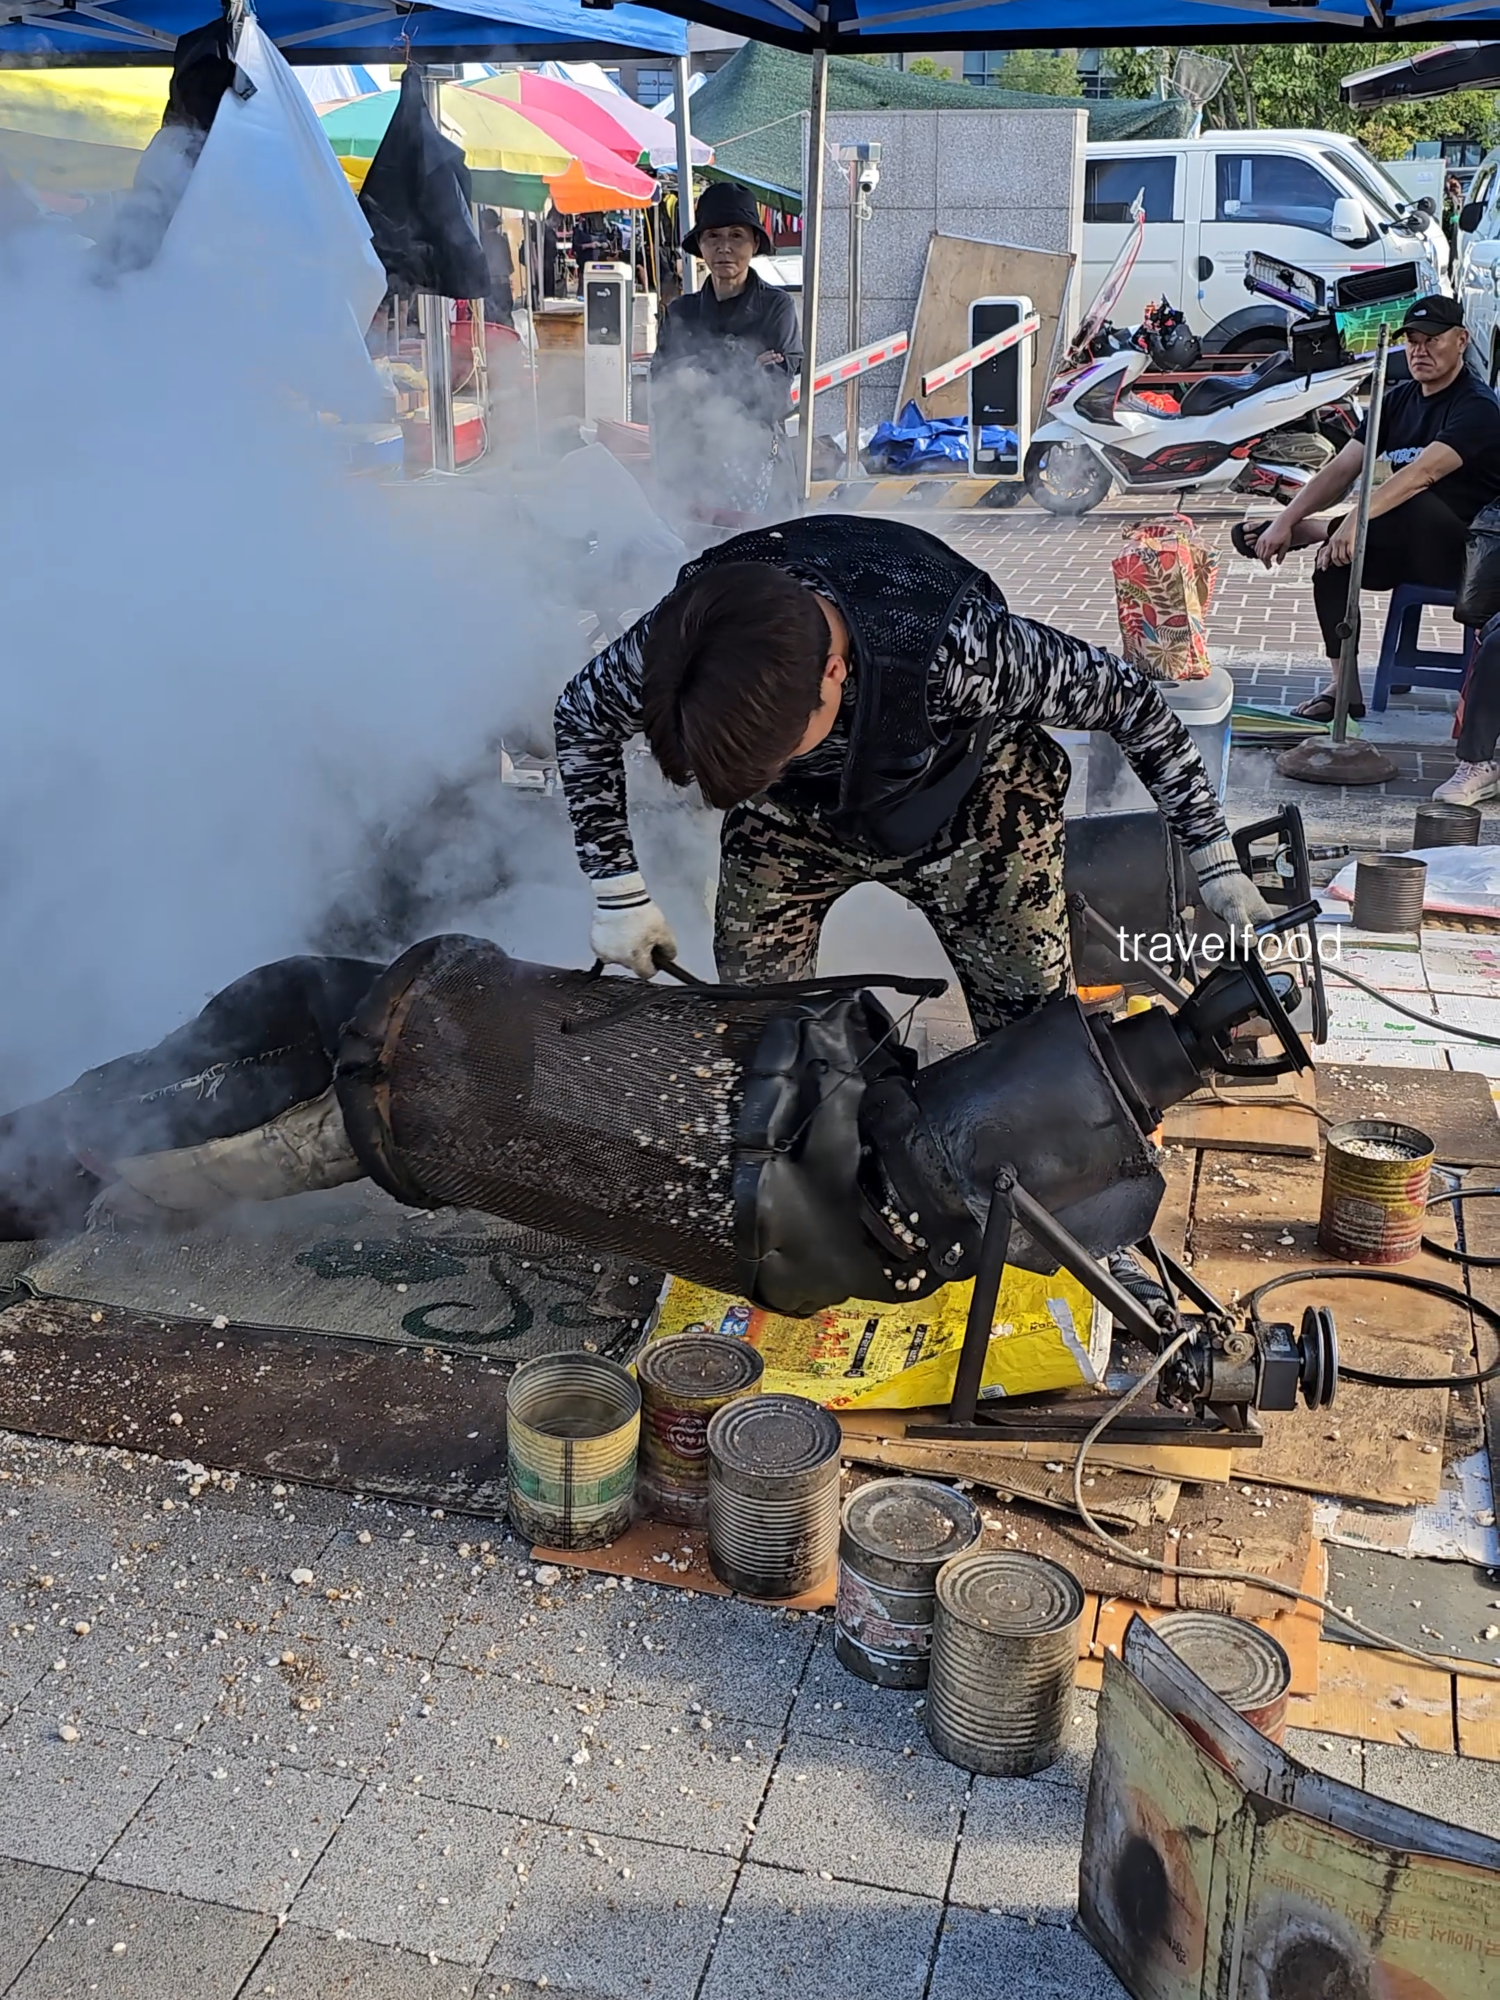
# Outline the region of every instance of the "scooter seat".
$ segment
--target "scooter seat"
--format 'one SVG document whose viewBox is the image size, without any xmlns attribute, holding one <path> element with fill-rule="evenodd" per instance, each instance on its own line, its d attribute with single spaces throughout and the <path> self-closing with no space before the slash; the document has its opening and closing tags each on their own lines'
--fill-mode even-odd
<svg viewBox="0 0 1500 2000">
<path fill-rule="evenodd" d="M 1276 383 L 1298 379 L 1290 354 L 1272 353 L 1245 372 L 1205 376 L 1193 382 L 1181 399 L 1180 410 L 1183 417 L 1203 416 L 1230 406 Z"/>
</svg>

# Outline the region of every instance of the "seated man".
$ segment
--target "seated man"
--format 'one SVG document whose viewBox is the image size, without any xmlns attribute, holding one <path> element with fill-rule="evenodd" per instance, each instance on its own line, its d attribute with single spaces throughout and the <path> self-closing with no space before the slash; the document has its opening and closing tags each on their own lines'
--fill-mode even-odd
<svg viewBox="0 0 1500 2000">
<path fill-rule="evenodd" d="M 1383 398 L 1376 448 L 1395 470 L 1372 496 L 1362 586 L 1383 593 L 1405 583 L 1455 591 L 1460 580 L 1468 526 L 1478 510 L 1500 497 L 1500 400 L 1467 369 L 1465 357 L 1469 339 L 1458 302 L 1435 294 L 1414 302 L 1402 322 L 1411 379 L 1388 384 Z M 1234 532 L 1235 547 L 1272 568 L 1293 548 L 1317 547 L 1313 597 L 1325 647 L 1336 680 L 1354 539 L 1354 513 L 1330 521 L 1311 518 L 1349 493 L 1361 475 L 1369 430 L 1367 418 L 1347 445 L 1297 493 L 1278 518 L 1267 524 L 1245 524 Z M 1295 710 L 1304 719 L 1325 722 L 1334 717 L 1333 685 Z M 1351 700 L 1351 715 L 1364 716 L 1363 699 Z"/>
</svg>

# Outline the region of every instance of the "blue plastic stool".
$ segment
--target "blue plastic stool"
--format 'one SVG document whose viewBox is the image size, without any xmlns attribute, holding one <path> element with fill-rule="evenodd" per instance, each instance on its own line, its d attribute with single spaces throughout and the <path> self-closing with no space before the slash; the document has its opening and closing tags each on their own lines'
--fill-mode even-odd
<svg viewBox="0 0 1500 2000">
<path fill-rule="evenodd" d="M 1460 652 L 1418 646 L 1421 615 L 1424 607 L 1453 607 L 1457 592 L 1418 585 L 1401 585 L 1392 590 L 1376 671 L 1372 707 L 1377 713 L 1386 710 L 1391 684 L 1407 685 L 1461 691 L 1476 638 L 1473 628 L 1463 627 L 1464 643 Z"/>
</svg>

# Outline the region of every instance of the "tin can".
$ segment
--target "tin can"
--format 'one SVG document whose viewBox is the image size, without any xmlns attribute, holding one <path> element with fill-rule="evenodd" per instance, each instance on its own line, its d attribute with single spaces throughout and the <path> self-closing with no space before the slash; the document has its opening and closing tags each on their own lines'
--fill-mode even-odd
<svg viewBox="0 0 1500 2000">
<path fill-rule="evenodd" d="M 518 1366 L 507 1390 L 508 1513 L 518 1532 L 529 1541 L 560 1549 L 584 1549 L 605 1546 L 624 1532 L 631 1522 L 640 1424 L 640 1393 L 628 1370 L 602 1356 L 581 1352 L 533 1358 Z"/>
<path fill-rule="evenodd" d="M 1338 1124 L 1327 1132 L 1318 1243 L 1327 1254 L 1358 1264 L 1392 1264 L 1414 1256 L 1420 1247 L 1435 1151 L 1434 1142 L 1418 1129 L 1389 1121 L 1366 1119 Z"/>
<path fill-rule="evenodd" d="M 1152 1629 L 1211 1691 L 1277 1745 L 1284 1741 L 1292 1666 L 1282 1646 L 1260 1627 L 1228 1615 L 1181 1609 L 1154 1620 Z"/>
<path fill-rule="evenodd" d="M 1379 854 L 1360 858 L 1356 865 L 1353 922 L 1358 929 L 1382 933 L 1421 933 L 1428 864 L 1411 856 Z"/>
<path fill-rule="evenodd" d="M 941 1756 L 967 1770 L 984 1775 L 1020 1777 L 1045 1769 L 1058 1759 L 1071 1705 L 1085 1592 L 1063 1566 L 1025 1552 L 975 1551 L 954 1558 L 939 1572 L 925 1720 L 929 1740 Z"/>
<path fill-rule="evenodd" d="M 733 1399 L 758 1392 L 765 1367 L 761 1353 L 745 1341 L 720 1334 L 683 1334 L 648 1342 L 635 1361 L 642 1402 L 639 1496 L 643 1509 L 654 1518 L 683 1525 L 705 1526 L 708 1518 L 708 1424 L 713 1415 Z"/>
<path fill-rule="evenodd" d="M 818 1404 L 798 1396 L 759 1394 L 727 1404 L 708 1425 L 709 1477 L 708 1557 L 714 1573 L 727 1587 L 753 1598 L 784 1598 L 798 1595 L 827 1580 L 836 1565 L 839 1527 L 838 1487 L 841 1434 L 837 1420 Z"/>
<path fill-rule="evenodd" d="M 1417 807 L 1412 847 L 1419 849 L 1455 845 L 1479 845 L 1482 820 L 1482 810 L 1476 806 L 1430 800 Z"/>
<path fill-rule="evenodd" d="M 893 1477 L 865 1485 L 845 1503 L 841 1522 L 834 1647 L 837 1657 L 853 1673 L 880 1686 L 915 1689 L 927 1684 L 932 1638 L 936 1576 L 945 1562 L 975 1546 L 983 1530 L 979 1512 L 964 1495 L 936 1481 Z"/>
</svg>

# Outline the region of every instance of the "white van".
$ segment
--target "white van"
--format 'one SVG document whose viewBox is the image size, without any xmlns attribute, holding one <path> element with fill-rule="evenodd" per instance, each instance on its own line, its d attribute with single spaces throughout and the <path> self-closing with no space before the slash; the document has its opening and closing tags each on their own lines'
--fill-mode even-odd
<svg viewBox="0 0 1500 2000">
<path fill-rule="evenodd" d="M 1459 215 L 1454 291 L 1463 308 L 1471 339 L 1470 360 L 1477 373 L 1494 387 L 1500 380 L 1500 151 L 1487 154 L 1471 181 L 1466 202 Z"/>
<path fill-rule="evenodd" d="M 1443 290 L 1443 263 L 1426 213 L 1408 205 L 1352 140 L 1333 134 L 1256 130 L 1161 142 L 1090 143 L 1085 149 L 1084 272 L 1079 305 L 1086 304 L 1128 238 L 1131 204 L 1143 193 L 1146 221 L 1141 254 L 1112 317 L 1118 325 L 1134 324 L 1151 301 L 1164 295 L 1184 312 L 1209 351 L 1248 351 L 1277 344 L 1286 314 L 1269 300 L 1254 299 L 1244 290 L 1245 253 L 1258 249 L 1331 281 L 1354 272 L 1414 261 L 1421 291 Z"/>
</svg>

